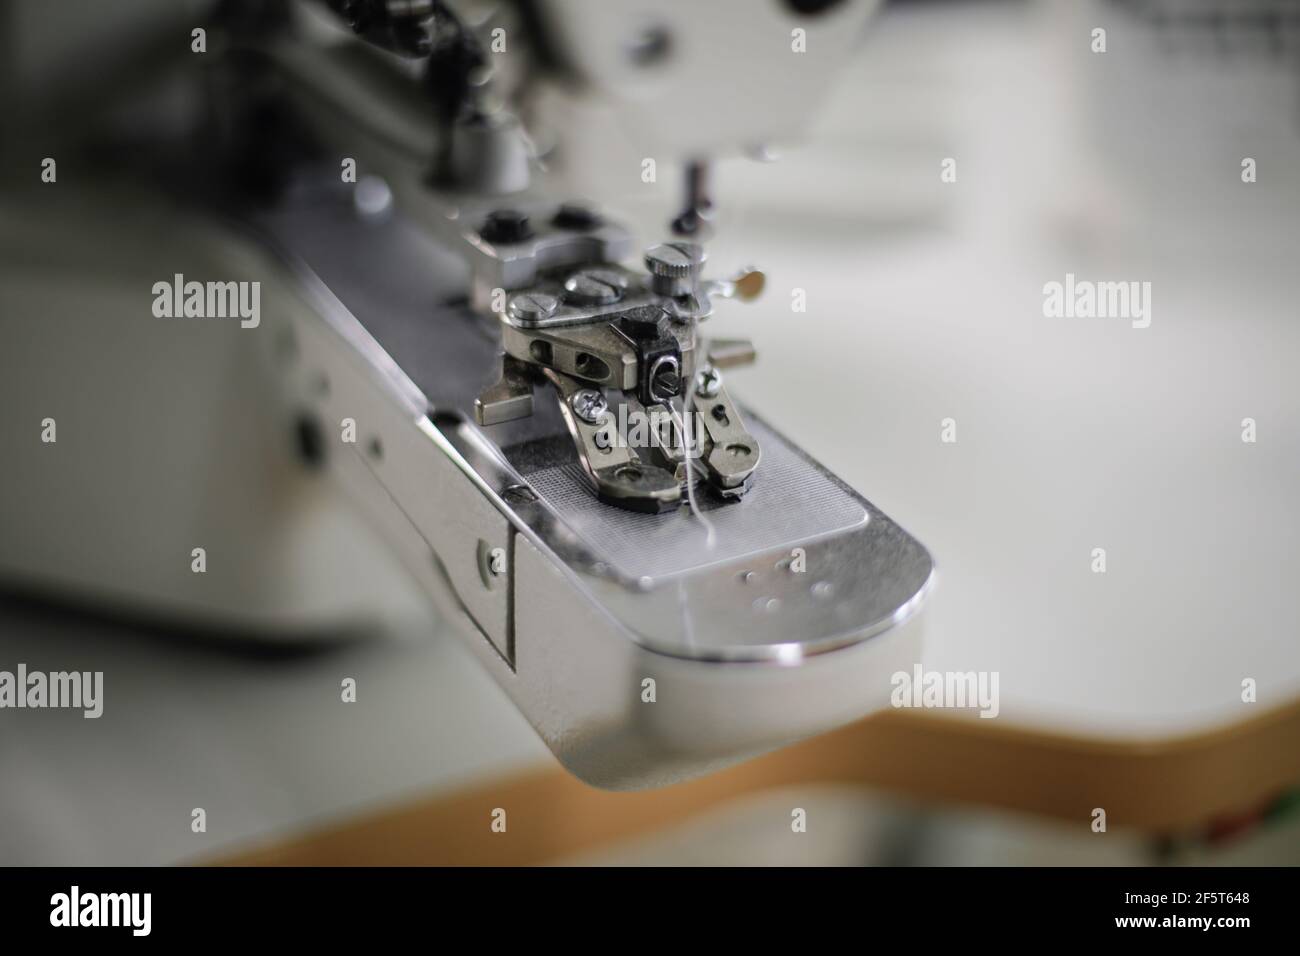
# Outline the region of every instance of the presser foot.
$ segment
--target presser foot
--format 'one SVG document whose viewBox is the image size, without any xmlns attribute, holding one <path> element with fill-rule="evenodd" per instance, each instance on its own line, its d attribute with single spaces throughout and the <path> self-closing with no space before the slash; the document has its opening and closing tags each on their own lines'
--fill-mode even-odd
<svg viewBox="0 0 1300 956">
<path fill-rule="evenodd" d="M 702 282 L 697 278 L 704 251 L 690 242 L 655 246 L 645 255 L 649 275 L 641 275 L 608 262 L 545 274 L 534 286 L 515 292 L 501 318 L 503 356 L 500 378 L 475 401 L 475 418 L 480 425 L 491 425 L 532 415 L 535 383 L 544 378 L 555 389 L 561 413 L 583 471 L 602 501 L 627 510 L 656 513 L 672 510 L 688 497 L 688 483 L 702 485 L 726 502 L 746 495 L 761 456 L 759 444 L 724 387 L 721 370 L 753 362 L 753 346 L 744 341 L 719 341 L 702 350 L 697 339 L 697 323 L 712 313 L 712 297 L 752 298 L 761 287 L 761 273 L 750 272 L 727 282 Z"/>
</svg>

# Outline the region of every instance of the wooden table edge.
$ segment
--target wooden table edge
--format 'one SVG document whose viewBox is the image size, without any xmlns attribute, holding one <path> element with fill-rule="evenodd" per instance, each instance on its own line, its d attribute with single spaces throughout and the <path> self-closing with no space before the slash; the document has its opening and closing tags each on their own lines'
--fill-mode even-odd
<svg viewBox="0 0 1300 956">
<path fill-rule="evenodd" d="M 1081 737 L 990 720 L 917 711 L 889 711 L 696 780 L 650 791 L 612 792 L 588 787 L 557 766 L 521 772 L 274 843 L 232 853 L 213 861 L 225 865 L 525 865 L 544 863 L 621 840 L 644 836 L 745 796 L 783 787 L 848 785 L 878 788 L 928 802 L 972 804 L 1052 817 L 1090 829 L 1095 808 L 1105 809 L 1108 828 L 1134 828 L 1167 834 L 1203 825 L 1212 818 L 1253 808 L 1300 781 L 1300 703 L 1299 699 L 1228 726 L 1186 735 L 1141 740 Z M 494 808 L 506 809 L 506 833 L 493 832 L 490 826 Z"/>
</svg>

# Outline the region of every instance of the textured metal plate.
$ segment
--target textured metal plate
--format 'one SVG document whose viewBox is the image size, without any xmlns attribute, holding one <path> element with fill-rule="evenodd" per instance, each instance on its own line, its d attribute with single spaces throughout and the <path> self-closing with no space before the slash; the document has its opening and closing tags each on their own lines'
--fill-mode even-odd
<svg viewBox="0 0 1300 956">
<path fill-rule="evenodd" d="M 752 488 L 739 502 L 723 503 L 702 492 L 698 497 L 701 511 L 714 528 L 713 547 L 705 547 L 706 529 L 687 507 L 661 516 L 626 512 L 601 502 L 577 462 L 544 465 L 530 472 L 522 469 L 523 476 L 595 555 L 629 577 L 656 579 L 785 547 L 861 527 L 869 517 L 861 501 L 792 449 L 779 435 L 752 418 L 746 422 L 762 447 L 762 460 Z"/>
</svg>

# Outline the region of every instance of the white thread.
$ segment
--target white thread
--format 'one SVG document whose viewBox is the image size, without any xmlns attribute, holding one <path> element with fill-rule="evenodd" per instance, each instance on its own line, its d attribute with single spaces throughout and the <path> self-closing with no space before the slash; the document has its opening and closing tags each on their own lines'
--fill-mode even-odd
<svg viewBox="0 0 1300 956">
<path fill-rule="evenodd" d="M 712 549 L 715 543 L 716 537 L 714 526 L 698 509 L 694 493 L 695 473 L 694 459 L 698 448 L 698 437 L 694 429 L 687 430 L 686 423 L 692 421 L 691 411 L 695 394 L 694 374 L 687 384 L 687 392 L 684 404 L 682 431 L 685 438 L 687 463 L 687 491 L 688 501 L 692 514 L 699 520 L 706 530 L 706 547 Z M 698 355 L 700 344 L 697 331 L 698 319 L 691 317 L 691 340 L 694 345 L 693 351 Z"/>
</svg>

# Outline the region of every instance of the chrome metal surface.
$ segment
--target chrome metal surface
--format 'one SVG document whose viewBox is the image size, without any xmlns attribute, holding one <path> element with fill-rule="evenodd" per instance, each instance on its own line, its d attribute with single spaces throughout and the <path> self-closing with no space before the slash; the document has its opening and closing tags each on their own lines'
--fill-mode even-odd
<svg viewBox="0 0 1300 956">
<path fill-rule="evenodd" d="M 501 364 L 501 377 L 495 384 L 486 389 L 475 399 L 474 408 L 475 421 L 480 425 L 494 425 L 531 416 L 534 410 L 533 397 L 533 384 L 526 365 L 509 356 L 503 356 Z"/>
<path fill-rule="evenodd" d="M 716 396 L 722 387 L 722 377 L 716 368 L 711 365 L 705 365 L 697 372 L 694 383 L 696 395 L 702 398 L 711 398 Z"/>
<path fill-rule="evenodd" d="M 658 785 L 712 769 L 866 714 L 888 702 L 890 674 L 914 660 L 920 633 L 915 615 L 932 581 L 932 560 L 908 534 L 759 420 L 750 417 L 749 429 L 765 450 L 764 469 L 741 502 L 700 501 L 714 535 L 687 509 L 661 515 L 632 513 L 605 505 L 587 480 L 567 429 L 581 423 L 572 414 L 474 426 L 469 398 L 493 374 L 497 348 L 481 322 L 451 313 L 432 324 L 425 312 L 434 276 L 426 269 L 390 269 L 383 285 L 367 280 L 375 261 L 435 261 L 401 222 L 363 223 L 350 216 L 324 245 L 313 222 L 329 212 L 318 203 L 282 210 L 268 224 L 280 244 L 319 270 L 299 272 L 322 323 L 299 331 L 305 362 L 326 368 L 333 384 L 328 415 L 347 409 L 383 440 L 384 460 L 373 462 L 360 452 L 340 462 L 363 505 L 384 525 L 444 611 L 463 623 L 470 645 L 568 768 L 593 784 L 620 788 Z M 646 679 L 657 683 L 659 704 L 641 702 Z M 505 553 L 504 574 L 490 576 L 493 548 Z M 791 557 L 801 553 L 807 572 L 789 571 Z M 342 244 L 353 255 L 329 255 Z"/>
</svg>

